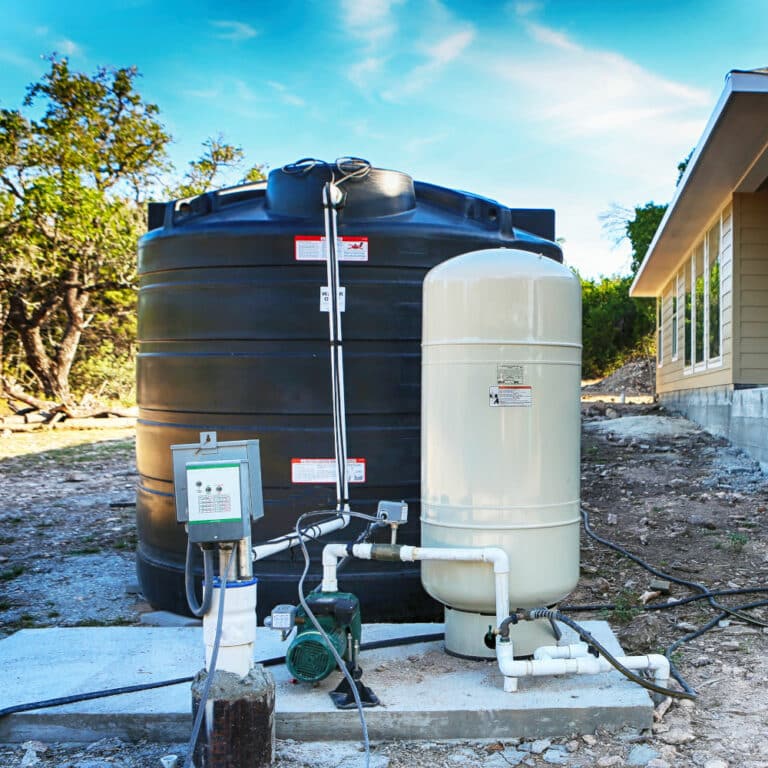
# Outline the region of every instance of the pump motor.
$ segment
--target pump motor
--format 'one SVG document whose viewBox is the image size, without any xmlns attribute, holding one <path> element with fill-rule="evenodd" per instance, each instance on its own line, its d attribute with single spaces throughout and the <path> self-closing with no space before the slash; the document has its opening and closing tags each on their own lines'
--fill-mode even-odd
<svg viewBox="0 0 768 768">
<path fill-rule="evenodd" d="M 354 663 L 361 640 L 361 616 L 358 598 L 354 594 L 343 592 L 314 593 L 305 598 L 308 606 L 337 652 L 345 661 Z M 293 677 L 300 681 L 312 683 L 320 681 L 329 676 L 337 666 L 334 656 L 322 634 L 312 624 L 303 608 L 299 605 L 296 615 L 297 632 L 288 649 L 286 656 L 286 664 Z"/>
</svg>

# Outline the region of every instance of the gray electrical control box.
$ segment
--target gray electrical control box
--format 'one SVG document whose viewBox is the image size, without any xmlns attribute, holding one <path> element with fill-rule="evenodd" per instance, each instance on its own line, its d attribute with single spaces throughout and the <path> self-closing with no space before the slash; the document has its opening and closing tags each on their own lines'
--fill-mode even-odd
<svg viewBox="0 0 768 768">
<path fill-rule="evenodd" d="M 250 522 L 263 517 L 263 502 L 259 446 L 259 440 L 217 442 L 215 433 L 202 433 L 200 443 L 171 446 L 173 465 L 177 521 L 186 524 L 190 541 L 197 543 L 237 541 L 250 535 Z"/>
</svg>

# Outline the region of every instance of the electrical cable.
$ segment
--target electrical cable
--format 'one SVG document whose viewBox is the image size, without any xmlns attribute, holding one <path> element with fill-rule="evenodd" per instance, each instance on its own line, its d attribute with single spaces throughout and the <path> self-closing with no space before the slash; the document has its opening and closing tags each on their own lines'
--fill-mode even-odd
<svg viewBox="0 0 768 768">
<path fill-rule="evenodd" d="M 119 687 L 97 691 L 86 692 L 45 700 L 14 705 L 0 709 L 0 718 L 13 714 L 65 705 L 85 701 L 182 684 L 191 683 L 194 679 L 194 675 L 166 680 Z M 359 646 L 361 651 L 395 647 L 406 645 L 439 641 L 444 639 L 444 633 L 434 633 L 430 634 L 407 636 L 363 643 Z M 256 663 L 266 667 L 277 666 L 285 663 L 285 654 L 256 661 Z"/>
<path fill-rule="evenodd" d="M 602 656 L 618 671 L 628 679 L 640 685 L 645 688 L 661 695 L 692 700 L 696 698 L 695 692 L 688 690 L 678 691 L 656 684 L 642 677 L 626 667 L 614 656 L 590 633 L 575 621 L 559 610 L 544 608 L 537 608 L 526 612 L 525 618 L 533 620 L 543 618 L 558 621 L 572 628 L 587 645 L 596 650 Z"/>
<path fill-rule="evenodd" d="M 759 601 L 755 603 L 740 605 L 731 608 L 724 606 L 714 599 L 716 593 L 699 583 L 676 577 L 659 570 L 649 564 L 619 545 L 599 536 L 591 529 L 588 510 L 582 508 L 581 513 L 585 531 L 590 538 L 626 557 L 654 575 L 686 587 L 694 589 L 700 593 L 696 599 L 706 599 L 710 605 L 721 612 L 719 616 L 711 620 L 700 628 L 674 642 L 666 648 L 664 654 L 670 663 L 670 672 L 672 676 L 683 688 L 685 692 L 691 695 L 697 695 L 684 679 L 671 658 L 674 651 L 684 643 L 700 636 L 729 616 L 734 617 L 753 625 L 764 627 L 768 624 L 739 612 L 768 604 L 768 601 Z M 733 594 L 747 594 L 751 591 L 768 591 L 761 588 L 753 590 L 747 589 L 743 592 L 734 590 Z"/>
<path fill-rule="evenodd" d="M 216 628 L 211 657 L 203 690 L 201 694 L 196 715 L 187 749 L 187 753 L 182 768 L 190 768 L 192 761 L 197 740 L 210 691 L 215 674 L 217 658 L 222 634 L 225 598 L 228 578 L 237 553 L 237 547 L 233 546 L 226 565 L 224 573 L 219 575 L 220 589 Z"/>
<path fill-rule="evenodd" d="M 203 594 L 202 601 L 198 604 L 194 586 L 194 575 L 192 567 L 192 560 L 193 544 L 188 537 L 186 551 L 184 577 L 186 598 L 191 613 L 197 618 L 202 618 L 209 610 L 213 595 L 214 555 L 213 549 L 209 547 L 202 547 L 204 571 L 203 582 Z"/>
<path fill-rule="evenodd" d="M 345 663 L 307 603 L 304 593 L 304 583 L 310 567 L 310 555 L 303 538 L 300 538 L 300 545 L 305 563 L 303 571 L 298 584 L 298 593 L 299 601 L 304 611 L 330 651 L 340 670 L 350 686 L 358 712 L 362 730 L 365 755 L 365 767 L 370 768 L 370 742 L 364 710 L 356 683 Z M 309 511 L 299 517 L 296 524 L 296 533 L 300 534 L 301 523 L 305 517 L 312 515 Z M 363 516 L 358 512 L 356 516 Z"/>
<path fill-rule="evenodd" d="M 637 607 L 644 611 L 658 611 L 670 609 L 702 600 L 707 599 L 708 595 L 704 594 L 698 594 L 662 603 L 650 603 Z M 610 611 L 616 609 L 616 603 L 601 603 L 599 604 L 587 604 L 562 605 L 558 608 L 564 612 L 587 612 Z M 768 587 L 747 587 L 721 590 L 711 590 L 710 594 L 717 597 L 768 592 Z M 743 606 L 739 607 L 743 611 Z"/>
<path fill-rule="evenodd" d="M 755 626 L 768 627 L 768 623 L 760 621 L 721 604 L 715 600 L 711 590 L 699 583 L 674 576 L 661 571 L 619 545 L 601 537 L 591 529 L 588 511 L 582 507 L 581 512 L 584 527 L 586 534 L 596 541 L 626 557 L 654 575 L 672 582 L 699 591 L 710 604 L 714 608 Z"/>
</svg>

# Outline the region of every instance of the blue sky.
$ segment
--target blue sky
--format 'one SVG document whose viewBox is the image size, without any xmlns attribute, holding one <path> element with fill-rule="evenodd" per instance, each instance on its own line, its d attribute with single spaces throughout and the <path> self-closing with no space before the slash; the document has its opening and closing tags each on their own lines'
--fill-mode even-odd
<svg viewBox="0 0 768 768">
<path fill-rule="evenodd" d="M 598 217 L 614 203 L 623 206 L 670 200 L 678 163 L 697 142 L 730 69 L 748 69 L 768 65 L 768 5 L 763 0 L 643 2 L 569 0 L 493 2 L 483 0 L 284 0 L 280 2 L 100 0 L 0 2 L 0 107 L 19 107 L 25 87 L 48 68 L 40 56 L 53 50 L 68 56 L 74 68 L 92 72 L 98 65 L 137 65 L 142 73 L 141 92 L 160 106 L 162 118 L 175 139 L 171 155 L 179 167 L 199 155 L 202 140 L 219 132 L 245 149 L 249 161 L 276 167 L 305 155 L 330 160 L 345 154 L 366 157 L 376 165 L 404 170 L 418 179 L 476 192 L 515 207 L 554 207 L 567 262 L 589 276 L 626 272 L 629 262 L 627 243 L 615 248 Z"/>
</svg>

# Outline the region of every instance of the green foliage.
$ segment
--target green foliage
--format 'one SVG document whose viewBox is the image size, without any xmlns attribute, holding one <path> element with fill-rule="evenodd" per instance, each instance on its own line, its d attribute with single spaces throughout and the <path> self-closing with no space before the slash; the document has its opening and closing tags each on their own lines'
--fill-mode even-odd
<svg viewBox="0 0 768 768">
<path fill-rule="evenodd" d="M 216 181 L 224 170 L 240 168 L 244 160 L 244 153 L 242 148 L 225 142 L 223 137 L 220 133 L 216 138 L 209 138 L 203 142 L 203 154 L 199 159 L 190 162 L 187 172 L 179 184 L 166 190 L 168 197 L 179 198 L 186 198 L 202 194 L 215 186 Z M 254 165 L 246 171 L 243 180 L 247 182 L 256 182 L 264 179 L 265 165 Z"/>
<path fill-rule="evenodd" d="M 655 323 L 655 311 L 653 301 L 629 298 L 629 293 L 632 277 L 622 277 L 603 277 L 596 280 L 582 280 L 583 344 L 583 377 L 590 378 L 604 376 L 634 357 L 652 355 Z"/>
<path fill-rule="evenodd" d="M 632 246 L 631 274 L 635 276 L 646 254 L 667 207 L 666 205 L 658 205 L 652 202 L 648 202 L 642 207 L 637 206 L 634 210 L 634 217 L 626 222 L 626 234 Z"/>
<path fill-rule="evenodd" d="M 70 407 L 76 399 L 89 395 L 126 402 L 133 400 L 136 323 L 136 244 L 145 229 L 143 201 L 171 170 L 165 154 L 170 137 L 159 119 L 159 107 L 144 100 L 136 88 L 138 75 L 136 68 L 98 69 L 91 75 L 72 71 L 66 58 L 50 57 L 50 71 L 28 89 L 20 110 L 0 109 L 0 373 L 3 395 L 32 405 L 45 406 L 32 392 Z M 245 155 L 240 147 L 227 144 L 221 136 L 205 141 L 201 158 L 190 163 L 184 178 L 164 191 L 172 197 L 197 195 L 217 185 L 222 172 L 241 168 Z M 265 167 L 256 165 L 245 170 L 245 181 L 263 180 Z"/>
<path fill-rule="evenodd" d="M 67 404 L 73 399 L 68 380 L 82 336 L 101 308 L 104 292 L 132 289 L 135 284 L 135 246 L 144 226 L 139 200 L 142 189 L 167 168 L 164 149 L 170 138 L 157 119 L 158 107 L 145 102 L 135 89 L 136 68 L 99 69 L 91 76 L 71 71 L 67 60 L 53 57 L 49 73 L 28 89 L 23 105 L 29 115 L 17 110 L 0 110 L 0 296 L 5 346 L 18 345 L 23 351 L 23 370 L 33 375 L 44 396 Z M 20 394 L 5 374 L 2 385 L 7 395 Z"/>
</svg>

